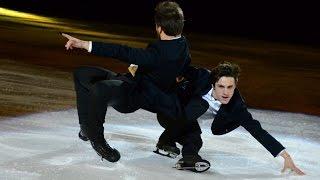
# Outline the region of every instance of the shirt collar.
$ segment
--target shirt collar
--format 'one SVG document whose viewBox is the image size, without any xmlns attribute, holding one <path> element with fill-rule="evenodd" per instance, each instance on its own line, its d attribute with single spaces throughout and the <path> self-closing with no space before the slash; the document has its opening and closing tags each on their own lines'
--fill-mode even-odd
<svg viewBox="0 0 320 180">
<path fill-rule="evenodd" d="M 173 40 L 181 38 L 181 35 L 180 35 L 178 36 L 177 36 L 171 39 Z"/>
<path fill-rule="evenodd" d="M 214 101 L 218 101 L 218 100 L 214 98 L 213 93 L 214 95 L 213 86 L 208 93 L 210 96 Z"/>
</svg>

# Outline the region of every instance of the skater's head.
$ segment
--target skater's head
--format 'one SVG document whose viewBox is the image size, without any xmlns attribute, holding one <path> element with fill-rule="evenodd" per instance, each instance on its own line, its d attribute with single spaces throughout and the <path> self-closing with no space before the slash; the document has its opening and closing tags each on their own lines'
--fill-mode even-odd
<svg viewBox="0 0 320 180">
<path fill-rule="evenodd" d="M 217 65 L 211 72 L 211 80 L 213 88 L 212 96 L 223 104 L 228 104 L 233 95 L 239 78 L 240 72 L 240 67 L 236 64 L 235 64 L 228 62 L 222 62 Z"/>
<path fill-rule="evenodd" d="M 181 35 L 184 25 L 184 17 L 183 12 L 179 5 L 175 2 L 169 1 L 163 1 L 158 4 L 155 9 L 155 14 L 154 18 L 156 26 L 156 30 L 159 37 L 163 35 L 172 36 L 177 36 Z"/>
</svg>

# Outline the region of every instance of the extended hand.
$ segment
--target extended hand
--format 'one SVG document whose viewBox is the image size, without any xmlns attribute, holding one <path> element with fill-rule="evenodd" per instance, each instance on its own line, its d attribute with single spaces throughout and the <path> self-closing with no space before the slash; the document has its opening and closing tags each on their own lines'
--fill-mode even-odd
<svg viewBox="0 0 320 180">
<path fill-rule="evenodd" d="M 176 82 L 178 83 L 184 80 L 185 78 L 183 76 L 179 76 L 177 77 L 176 78 Z"/>
<path fill-rule="evenodd" d="M 297 167 L 296 166 L 293 161 L 289 154 L 285 151 L 280 155 L 284 158 L 284 166 L 281 172 L 283 173 L 284 172 L 288 169 L 289 169 L 294 172 L 298 175 L 304 175 L 306 174 Z"/>
<path fill-rule="evenodd" d="M 63 33 L 62 32 L 62 36 L 66 37 L 68 40 L 65 46 L 67 50 L 75 48 L 80 48 L 88 50 L 89 48 L 89 43 L 88 41 L 84 41 L 73 37 L 67 34 Z"/>
<path fill-rule="evenodd" d="M 138 65 L 132 64 L 130 64 L 130 66 L 128 68 L 129 71 L 134 78 L 136 72 L 138 68 Z"/>
</svg>

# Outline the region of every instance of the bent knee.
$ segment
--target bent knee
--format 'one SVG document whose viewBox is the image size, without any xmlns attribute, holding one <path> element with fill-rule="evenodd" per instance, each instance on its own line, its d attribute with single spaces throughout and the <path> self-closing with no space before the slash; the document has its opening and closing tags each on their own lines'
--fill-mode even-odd
<svg viewBox="0 0 320 180">
<path fill-rule="evenodd" d="M 121 84 L 124 82 L 117 80 L 107 80 L 105 81 L 99 81 L 95 83 L 92 87 L 91 91 L 93 95 L 101 96 L 105 96 L 105 95 L 116 98 L 117 97 L 126 95 L 122 93 L 125 91 L 124 90 L 121 86 Z"/>
<path fill-rule="evenodd" d="M 81 77 L 82 77 L 86 74 L 88 73 L 89 69 L 93 68 L 91 67 L 86 66 L 82 66 L 77 68 L 73 71 L 73 77 L 76 79 L 81 79 Z"/>
</svg>

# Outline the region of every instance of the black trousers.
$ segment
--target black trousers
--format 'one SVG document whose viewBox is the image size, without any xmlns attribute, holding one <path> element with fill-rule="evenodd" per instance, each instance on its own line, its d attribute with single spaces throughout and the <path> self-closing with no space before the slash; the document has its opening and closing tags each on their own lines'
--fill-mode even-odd
<svg viewBox="0 0 320 180">
<path fill-rule="evenodd" d="M 201 129 L 197 121 L 192 121 L 188 123 L 185 121 L 182 123 L 169 118 L 163 115 L 158 113 L 157 116 L 158 121 L 161 126 L 165 129 L 163 133 L 160 135 L 159 140 L 160 143 L 167 144 L 171 145 L 177 142 L 183 146 L 182 151 L 182 156 L 190 155 L 197 156 L 199 151 L 201 148 L 203 144 L 203 142 L 201 138 Z"/>
<path fill-rule="evenodd" d="M 94 67 L 80 67 L 74 71 L 74 81 L 77 100 L 77 105 L 80 127 L 84 130 L 91 141 L 100 141 L 104 140 L 104 129 L 103 125 L 105 121 L 105 117 L 108 106 L 111 106 L 118 111 L 122 113 L 130 113 L 136 111 L 144 105 L 143 98 L 140 98 L 138 93 L 132 94 L 135 84 L 127 77 L 102 68 Z"/>
<path fill-rule="evenodd" d="M 206 102 L 202 100 L 202 97 L 196 96 L 189 99 L 184 106 L 184 114 L 182 117 L 183 119 L 178 121 L 162 114 L 158 113 L 157 116 L 160 125 L 166 130 L 162 133 L 159 138 L 159 142 L 165 144 L 173 144 L 177 142 L 183 146 L 182 151 L 182 156 L 190 155 L 197 156 L 199 151 L 203 144 L 201 137 L 201 129 L 197 120 L 200 116 L 206 112 L 209 106 Z"/>
</svg>

